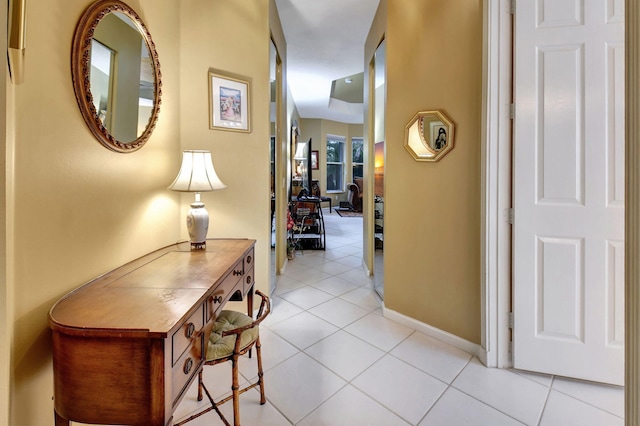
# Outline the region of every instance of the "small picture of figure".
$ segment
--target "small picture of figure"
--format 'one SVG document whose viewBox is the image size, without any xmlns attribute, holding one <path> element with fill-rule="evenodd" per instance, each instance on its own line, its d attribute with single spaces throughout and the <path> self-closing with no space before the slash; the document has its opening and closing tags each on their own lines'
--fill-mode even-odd
<svg viewBox="0 0 640 426">
<path fill-rule="evenodd" d="M 439 126 L 434 129 L 434 137 L 432 146 L 433 148 L 434 149 L 438 151 L 442 149 L 446 146 L 447 142 L 446 128 L 443 126 Z M 437 135 L 436 133 L 437 130 Z"/>
<path fill-rule="evenodd" d="M 231 121 L 238 122 L 242 121 L 241 106 L 241 95 L 240 90 L 222 87 L 220 87 L 220 111 L 221 119 Z"/>
</svg>

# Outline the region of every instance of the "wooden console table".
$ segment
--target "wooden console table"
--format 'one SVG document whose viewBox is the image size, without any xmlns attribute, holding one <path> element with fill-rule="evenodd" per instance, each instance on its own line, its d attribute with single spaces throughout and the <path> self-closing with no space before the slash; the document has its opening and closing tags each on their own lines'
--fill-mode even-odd
<svg viewBox="0 0 640 426">
<path fill-rule="evenodd" d="M 174 245 L 155 251 L 110 272 L 82 286 L 63 297 L 50 310 L 49 323 L 53 333 L 54 404 L 56 425 L 68 425 L 70 420 L 85 423 L 143 425 L 166 425 L 171 423 L 173 412 L 200 369 L 206 355 L 206 343 L 217 314 L 228 300 L 241 300 L 246 294 L 249 315 L 253 309 L 254 263 L 254 240 L 215 240 L 207 240 L 206 250 L 191 251 L 189 242 Z"/>
</svg>

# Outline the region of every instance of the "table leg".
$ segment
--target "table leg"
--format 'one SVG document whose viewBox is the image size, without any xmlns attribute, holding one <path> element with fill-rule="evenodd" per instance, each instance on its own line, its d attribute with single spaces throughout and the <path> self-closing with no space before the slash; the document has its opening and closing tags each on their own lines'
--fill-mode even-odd
<svg viewBox="0 0 640 426">
<path fill-rule="evenodd" d="M 252 285 L 248 292 L 246 296 L 247 300 L 247 306 L 248 316 L 253 319 L 253 308 L 254 288 L 255 284 L 253 285 Z M 253 348 L 249 349 L 248 357 L 252 359 L 252 349 Z"/>
<path fill-rule="evenodd" d="M 246 296 L 247 298 L 247 313 L 249 317 L 253 318 L 253 308 L 254 288 L 255 284 L 253 285 L 252 285 L 248 292 Z"/>
<path fill-rule="evenodd" d="M 70 424 L 69 420 L 65 419 L 56 412 L 54 408 L 54 412 L 55 426 L 69 426 Z"/>
</svg>

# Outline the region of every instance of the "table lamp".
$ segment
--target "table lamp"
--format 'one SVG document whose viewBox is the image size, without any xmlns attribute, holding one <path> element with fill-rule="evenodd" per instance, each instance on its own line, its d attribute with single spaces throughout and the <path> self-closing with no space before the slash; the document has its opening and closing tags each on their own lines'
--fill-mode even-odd
<svg viewBox="0 0 640 426">
<path fill-rule="evenodd" d="M 204 204 L 200 199 L 200 192 L 207 192 L 226 188 L 226 186 L 219 178 L 216 173 L 213 165 L 210 151 L 198 150 L 187 150 L 183 151 L 181 167 L 175 180 L 168 188 L 175 191 L 195 193 L 195 201 L 190 204 L 190 208 L 187 215 L 187 228 L 189 233 L 192 250 L 197 249 L 205 249 L 209 222 L 209 216 Z"/>
</svg>

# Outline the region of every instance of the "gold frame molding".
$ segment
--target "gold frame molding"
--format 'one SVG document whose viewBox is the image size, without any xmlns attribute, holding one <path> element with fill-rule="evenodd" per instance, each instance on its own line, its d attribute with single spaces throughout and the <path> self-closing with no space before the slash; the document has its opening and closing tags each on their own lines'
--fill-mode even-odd
<svg viewBox="0 0 640 426">
<path fill-rule="evenodd" d="M 161 101 L 161 75 L 158 55 L 150 34 L 142 20 L 134 10 L 122 1 L 116 0 L 99 0 L 88 7 L 80 18 L 74 34 L 71 54 L 73 87 L 79 108 L 88 127 L 101 144 L 111 150 L 122 153 L 134 152 L 142 147 L 150 136 L 155 126 L 159 113 Z M 91 53 L 91 42 L 95 29 L 103 17 L 112 12 L 119 12 L 132 20 L 146 44 L 153 64 L 154 80 L 154 103 L 149 121 L 143 133 L 135 140 L 131 142 L 123 142 L 116 139 L 102 123 L 93 103 L 93 98 L 90 88 L 90 81 L 89 77 Z"/>
<path fill-rule="evenodd" d="M 214 130 L 222 130 L 249 133 L 251 132 L 251 102 L 250 87 L 251 83 L 249 78 L 244 77 L 211 68 L 208 72 L 209 100 L 209 129 Z M 228 120 L 222 117 L 222 111 L 219 97 L 224 85 L 224 90 L 228 90 L 240 92 L 241 103 L 240 106 L 240 121 Z M 241 113 L 244 112 L 244 117 Z"/>
<path fill-rule="evenodd" d="M 8 59 L 11 78 L 14 84 L 20 84 L 24 82 L 24 59 L 26 47 L 26 0 L 12 0 L 9 5 L 8 40 Z"/>
<path fill-rule="evenodd" d="M 455 126 L 452 120 L 441 110 L 417 112 L 405 127 L 404 146 L 416 161 L 421 161 L 434 162 L 438 161 L 450 152 L 454 147 L 454 140 Z M 444 139 L 439 143 L 440 135 L 444 135 Z M 425 126 L 429 126 L 428 130 Z"/>
</svg>

